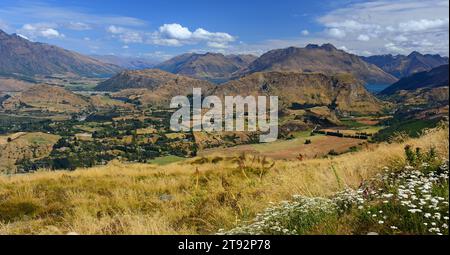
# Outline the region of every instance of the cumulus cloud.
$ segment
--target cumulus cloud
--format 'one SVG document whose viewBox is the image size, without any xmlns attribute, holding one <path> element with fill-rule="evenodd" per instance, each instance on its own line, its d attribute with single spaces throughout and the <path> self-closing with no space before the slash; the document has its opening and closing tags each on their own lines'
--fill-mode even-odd
<svg viewBox="0 0 450 255">
<path fill-rule="evenodd" d="M 174 47 L 186 45 L 192 45 L 201 43 L 205 43 L 208 47 L 220 49 L 228 48 L 229 44 L 235 41 L 236 39 L 228 33 L 220 32 L 211 32 L 202 28 L 199 28 L 193 31 L 193 32 L 188 28 L 176 23 L 166 24 L 159 27 L 158 30 L 149 33 L 144 31 L 135 30 L 119 26 L 113 25 L 108 26 L 106 30 L 113 38 L 117 38 L 122 42 L 127 44 L 132 43 L 144 43 L 165 46 L 170 46 Z"/>
<path fill-rule="evenodd" d="M 301 34 L 305 36 L 308 36 L 310 34 L 308 30 L 302 30 Z"/>
<path fill-rule="evenodd" d="M 61 38 L 65 36 L 59 32 L 56 28 L 55 25 L 42 23 L 37 23 L 35 24 L 27 24 L 23 25 L 21 29 L 18 30 L 19 33 L 28 38 L 36 38 L 41 37 L 49 39 L 56 38 Z"/>
<path fill-rule="evenodd" d="M 227 33 L 223 32 L 211 32 L 202 28 L 198 28 L 193 32 L 188 28 L 176 23 L 170 24 L 165 24 L 159 27 L 158 31 L 152 33 L 152 37 L 151 42 L 154 44 L 168 46 L 180 46 L 190 44 L 195 44 L 199 43 L 204 42 L 210 47 L 217 48 L 227 48 L 229 43 L 233 42 L 237 39 L 231 35 Z"/>
<path fill-rule="evenodd" d="M 334 10 L 323 16 L 318 18 L 318 22 L 324 26 L 324 35 L 328 36 L 330 40 L 337 40 L 337 44 L 344 44 L 349 48 L 357 52 L 370 51 L 376 54 L 391 53 L 407 53 L 415 50 L 426 53 L 439 53 L 444 55 L 448 55 L 449 21 L 448 10 L 449 2 L 445 0 L 431 0 L 427 1 L 417 0 L 401 0 L 396 2 L 388 1 L 373 1 L 361 3 L 351 4 L 345 7 Z M 352 40 L 352 38 L 357 38 L 357 40 Z M 323 41 L 327 38 L 321 38 Z"/>
<path fill-rule="evenodd" d="M 192 33 L 188 28 L 184 27 L 179 24 L 166 24 L 162 25 L 159 29 L 159 33 L 158 35 L 163 38 L 181 40 L 186 40 L 191 38 L 192 37 Z"/>
</svg>

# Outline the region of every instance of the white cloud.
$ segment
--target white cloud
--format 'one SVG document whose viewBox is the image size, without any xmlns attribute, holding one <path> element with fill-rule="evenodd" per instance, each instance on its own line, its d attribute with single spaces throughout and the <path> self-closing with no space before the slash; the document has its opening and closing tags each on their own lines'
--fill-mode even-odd
<svg viewBox="0 0 450 255">
<path fill-rule="evenodd" d="M 82 22 L 69 22 L 66 26 L 68 29 L 80 31 L 88 30 L 92 29 L 90 25 Z"/>
<path fill-rule="evenodd" d="M 144 43 L 165 46 L 169 46 L 173 47 L 203 43 L 210 47 L 220 49 L 228 48 L 229 44 L 235 41 L 236 38 L 227 33 L 221 32 L 211 32 L 199 27 L 193 32 L 188 28 L 176 23 L 172 24 L 165 24 L 159 27 L 157 31 L 150 33 L 144 31 L 136 30 L 119 26 L 113 25 L 108 26 L 106 30 L 114 38 L 116 38 L 127 44 L 132 43 Z"/>
<path fill-rule="evenodd" d="M 184 40 L 189 39 L 192 37 L 192 33 L 188 28 L 184 27 L 179 24 L 173 23 L 175 24 L 165 24 L 159 28 L 159 35 L 163 38 L 169 39 Z"/>
<path fill-rule="evenodd" d="M 387 43 L 385 46 L 385 48 L 392 52 L 397 53 L 405 53 L 406 51 L 402 48 L 393 43 Z"/>
<path fill-rule="evenodd" d="M 202 28 L 197 28 L 192 35 L 192 38 L 196 40 L 203 40 L 212 42 L 223 43 L 227 43 L 235 41 L 235 38 L 227 33 L 219 32 L 210 32 Z"/>
<path fill-rule="evenodd" d="M 158 30 L 152 33 L 152 37 L 150 42 L 154 44 L 168 46 L 180 46 L 188 44 L 196 44 L 204 42 L 210 47 L 219 48 L 227 48 L 229 43 L 234 42 L 236 38 L 227 33 L 221 32 L 211 32 L 206 30 L 202 28 L 198 28 L 193 32 L 188 28 L 176 23 L 170 24 L 165 24 L 161 26 Z"/>
<path fill-rule="evenodd" d="M 56 25 L 52 24 L 41 23 L 37 23 L 35 24 L 27 24 L 23 25 L 21 29 L 18 30 L 19 33 L 29 38 L 36 38 L 41 37 L 49 39 L 56 38 L 61 38 L 65 36 L 59 32 L 56 28 Z"/>
<path fill-rule="evenodd" d="M 344 44 L 357 52 L 369 51 L 378 54 L 418 51 L 425 53 L 437 53 L 448 56 L 449 52 L 449 45 L 448 41 L 449 35 L 449 17 L 448 8 L 449 4 L 448 0 L 404 0 L 394 1 L 383 0 L 379 1 L 372 1 L 361 3 L 350 4 L 342 8 L 336 9 L 316 20 L 325 27 L 323 34 L 316 37 L 322 42 L 326 42 L 326 40 L 337 40 L 336 44 Z M 359 40 L 351 40 L 356 37 Z"/>
<path fill-rule="evenodd" d="M 370 39 L 370 37 L 369 36 L 364 34 L 360 34 L 357 39 L 360 41 L 369 41 Z"/>
<path fill-rule="evenodd" d="M 407 22 L 400 23 L 398 27 L 398 30 L 404 32 L 409 32 L 413 31 L 415 32 L 419 31 L 423 31 L 442 28 L 443 29 L 447 29 L 448 31 L 449 24 L 449 20 L 448 18 L 446 19 L 437 19 L 431 20 L 427 19 L 415 20 L 411 20 Z"/>
<path fill-rule="evenodd" d="M 125 43 L 140 43 L 144 42 L 144 36 L 141 32 L 132 30 L 127 28 L 117 26 L 113 25 L 111 25 L 107 28 L 107 32 L 111 33 L 114 38 L 118 38 L 121 41 Z"/>
<path fill-rule="evenodd" d="M 0 19 L 0 29 L 5 31 L 9 30 L 9 25 L 4 21 Z"/>
<path fill-rule="evenodd" d="M 332 28 L 328 29 L 327 33 L 332 37 L 337 38 L 344 38 L 346 36 L 346 32 L 344 30 L 337 28 Z"/>
<path fill-rule="evenodd" d="M 301 34 L 305 36 L 308 36 L 310 34 L 308 30 L 302 30 Z"/>
<path fill-rule="evenodd" d="M 31 40 L 29 38 L 21 34 L 18 34 L 16 35 L 24 39 L 29 40 Z"/>
<path fill-rule="evenodd" d="M 49 28 L 45 29 L 39 32 L 43 35 L 42 36 L 49 38 L 53 38 L 60 37 L 60 33 L 56 30 L 52 28 Z"/>
<path fill-rule="evenodd" d="M 225 49 L 229 48 L 229 45 L 225 43 L 212 42 L 208 42 L 207 45 L 208 46 L 212 48 L 219 49 Z"/>
</svg>

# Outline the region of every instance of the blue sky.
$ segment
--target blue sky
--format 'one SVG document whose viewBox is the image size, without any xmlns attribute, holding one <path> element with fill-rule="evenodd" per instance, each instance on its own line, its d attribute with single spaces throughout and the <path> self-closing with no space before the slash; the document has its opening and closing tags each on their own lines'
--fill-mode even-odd
<svg viewBox="0 0 450 255">
<path fill-rule="evenodd" d="M 161 60 L 186 52 L 201 52 L 244 53 L 261 54 L 270 49 L 292 46 L 304 46 L 309 43 L 332 43 L 339 48 L 362 55 L 393 53 L 407 54 L 414 50 L 426 53 L 437 53 L 448 56 L 449 17 L 448 10 L 449 0 L 354 1 L 350 0 L 301 1 L 297 0 L 260 1 L 246 0 L 208 1 L 204 0 L 176 1 L 161 0 L 143 1 L 132 0 L 124 1 L 101 1 L 97 0 L 83 1 L 32 1 L 0 0 L 0 28 L 10 33 L 17 33 L 31 40 L 49 43 L 86 54 L 109 54 L 146 57 Z"/>
</svg>

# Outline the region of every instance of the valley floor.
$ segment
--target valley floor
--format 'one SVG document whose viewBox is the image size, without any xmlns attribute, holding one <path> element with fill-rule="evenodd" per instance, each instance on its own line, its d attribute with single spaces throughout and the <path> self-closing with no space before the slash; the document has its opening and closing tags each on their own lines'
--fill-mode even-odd
<svg viewBox="0 0 450 255">
<path fill-rule="evenodd" d="M 319 197 L 328 198 L 347 188 L 357 189 L 366 181 L 385 171 L 384 166 L 392 169 L 403 168 L 407 164 L 404 147 L 409 144 L 413 148 L 419 147 L 425 152 L 433 148 L 438 159 L 448 159 L 449 147 L 448 127 L 442 127 L 428 132 L 419 138 L 391 144 L 383 143 L 359 151 L 332 157 L 299 161 L 274 161 L 252 155 L 233 157 L 217 156 L 199 157 L 181 162 L 164 165 L 144 164 L 129 164 L 113 161 L 107 165 L 94 168 L 52 172 L 40 171 L 35 173 L 0 177 L 0 234 L 65 234 L 72 232 L 83 234 L 213 234 L 222 230 L 227 231 L 251 222 L 257 215 L 280 201 L 291 200 L 293 195 L 309 198 Z M 342 228 L 319 225 L 317 227 L 311 226 L 301 234 L 366 234 L 365 232 L 380 231 L 379 227 L 372 229 L 370 225 L 363 229 L 356 229 L 344 224 Z M 447 193 L 443 195 L 448 203 L 448 178 L 447 181 Z M 347 222 L 345 217 L 336 222 Z"/>
</svg>

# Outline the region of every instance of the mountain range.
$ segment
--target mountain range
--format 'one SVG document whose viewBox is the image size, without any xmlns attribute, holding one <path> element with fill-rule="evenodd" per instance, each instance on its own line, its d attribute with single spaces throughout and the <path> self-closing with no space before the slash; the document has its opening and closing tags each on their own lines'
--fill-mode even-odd
<svg viewBox="0 0 450 255">
<path fill-rule="evenodd" d="M 118 72 L 121 68 L 115 65 L 104 63 L 100 61 L 80 54 L 72 51 L 67 50 L 48 44 L 36 42 L 32 42 L 18 35 L 14 34 L 10 35 L 0 29 L 0 75 L 4 75 L 19 74 L 24 76 L 47 75 L 59 74 L 92 77 L 105 77 L 110 76 Z"/>
<path fill-rule="evenodd" d="M 407 77 L 401 79 L 384 90 L 379 93 L 382 95 L 391 95 L 398 91 L 403 90 L 408 90 L 410 91 L 418 89 L 431 88 L 435 88 L 449 85 L 449 65 L 447 64 L 435 68 L 429 71 L 419 72 Z"/>
<path fill-rule="evenodd" d="M 214 86 L 211 82 L 180 75 L 176 75 L 171 73 L 156 69 L 146 69 L 142 70 L 124 71 L 105 81 L 99 84 L 95 89 L 101 91 L 106 91 L 117 92 L 116 97 L 125 97 L 139 100 L 143 103 L 159 104 L 169 102 L 172 97 L 179 95 L 185 95 L 192 94 L 192 88 L 201 88 L 205 91 L 211 90 Z"/>
<path fill-rule="evenodd" d="M 119 56 L 115 55 L 91 55 L 91 57 L 100 61 L 118 66 L 124 69 L 133 70 L 147 69 L 150 68 L 154 67 L 158 62 L 157 60 L 153 60 L 148 58 L 136 57 Z"/>
<path fill-rule="evenodd" d="M 233 74 L 241 69 L 246 67 L 258 57 L 251 55 L 224 55 L 220 53 L 206 53 L 204 54 L 188 53 L 186 54 L 180 55 L 157 65 L 154 68 L 169 72 L 206 80 L 216 83 L 222 83 L 232 78 Z"/>
<path fill-rule="evenodd" d="M 381 92 L 380 95 L 390 101 L 403 105 L 419 105 L 424 106 L 427 108 L 438 106 L 448 105 L 449 95 L 449 65 L 442 65 L 431 70 L 417 73 L 401 79 Z"/>
<path fill-rule="evenodd" d="M 374 84 L 390 84 L 398 80 L 395 77 L 385 72 L 375 65 L 367 63 L 357 56 L 338 49 L 330 44 L 323 44 L 322 46 L 311 44 L 303 48 L 292 47 L 284 49 L 273 50 L 266 53 L 254 61 L 246 68 L 239 73 L 240 76 L 256 72 L 273 71 L 278 71 L 301 72 L 307 73 L 316 72 L 327 74 L 350 73 L 367 83 Z"/>
<path fill-rule="evenodd" d="M 381 102 L 368 92 L 361 81 L 350 74 L 345 74 L 327 75 L 320 73 L 309 73 L 287 72 L 270 71 L 253 73 L 242 78 L 230 81 L 222 85 L 215 87 L 211 94 L 219 96 L 231 95 L 229 96 L 242 95 L 264 96 L 277 95 L 279 98 L 279 104 L 281 109 L 308 109 L 308 108 L 325 106 L 333 110 L 348 113 L 352 112 L 363 113 L 370 113 L 379 112 L 382 107 Z"/>
<path fill-rule="evenodd" d="M 360 57 L 365 61 L 375 65 L 387 72 L 398 78 L 406 77 L 418 72 L 427 71 L 439 66 L 443 65 L 448 64 L 448 57 L 441 57 L 440 55 L 422 54 L 415 51 L 410 54 L 406 56 L 404 55 L 378 55 L 367 57 Z"/>
<path fill-rule="evenodd" d="M 380 102 L 365 89 L 363 83 L 350 74 L 327 75 L 319 73 L 279 72 L 274 71 L 253 73 L 244 77 L 230 81 L 220 85 L 215 85 L 209 82 L 180 75 L 175 75 L 164 71 L 153 69 L 134 71 L 125 71 L 98 85 L 95 90 L 104 91 L 116 91 L 114 97 L 137 100 L 144 104 L 156 104 L 167 103 L 174 95 L 188 95 L 192 93 L 192 88 L 202 88 L 203 95 L 215 95 L 221 97 L 228 95 L 251 95 L 255 96 L 264 95 L 278 95 L 281 109 L 292 108 L 304 109 L 319 106 L 325 106 L 341 112 L 371 113 L 380 111 L 382 107 Z"/>
</svg>

